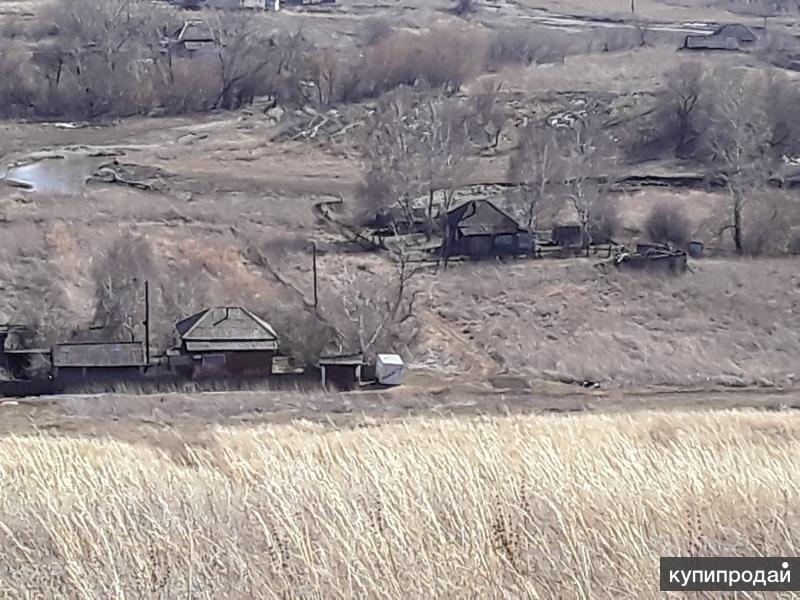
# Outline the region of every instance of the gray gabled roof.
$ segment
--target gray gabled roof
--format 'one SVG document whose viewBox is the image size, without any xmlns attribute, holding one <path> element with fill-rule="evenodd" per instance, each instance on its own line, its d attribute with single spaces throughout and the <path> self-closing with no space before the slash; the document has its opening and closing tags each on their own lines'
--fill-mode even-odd
<svg viewBox="0 0 800 600">
<path fill-rule="evenodd" d="M 726 24 L 717 28 L 713 33 L 701 35 L 689 35 L 686 39 L 686 46 L 690 48 L 727 49 L 727 40 L 734 40 L 738 43 L 743 43 L 747 44 L 757 41 L 757 37 L 751 29 L 741 24 Z"/>
<path fill-rule="evenodd" d="M 202 21 L 196 20 L 185 22 L 177 37 L 178 42 L 203 42 L 214 43 L 214 37 L 213 33 L 208 25 Z"/>
<path fill-rule="evenodd" d="M 206 309 L 177 323 L 176 328 L 184 342 L 193 343 L 203 343 L 210 348 L 217 343 L 221 348 L 232 349 L 237 343 L 254 349 L 258 344 L 277 345 L 278 337 L 274 329 L 265 321 L 245 308 L 238 306 L 224 306 Z"/>
<path fill-rule="evenodd" d="M 481 199 L 466 202 L 448 212 L 447 217 L 450 227 L 456 227 L 464 236 L 477 235 L 491 235 L 519 233 L 523 230 L 514 219 L 487 200 Z"/>
<path fill-rule="evenodd" d="M 145 365 L 145 352 L 144 345 L 140 342 L 79 342 L 58 344 L 52 348 L 52 362 L 54 367 L 132 367 Z"/>
<path fill-rule="evenodd" d="M 712 35 L 727 37 L 733 37 L 742 42 L 749 42 L 756 41 L 756 37 L 752 30 L 742 24 L 725 24 L 718 28 Z"/>
</svg>

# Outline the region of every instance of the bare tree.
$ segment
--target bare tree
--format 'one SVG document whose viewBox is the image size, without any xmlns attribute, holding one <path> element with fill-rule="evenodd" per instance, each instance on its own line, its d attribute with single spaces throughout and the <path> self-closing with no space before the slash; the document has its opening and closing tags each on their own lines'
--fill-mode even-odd
<svg viewBox="0 0 800 600">
<path fill-rule="evenodd" d="M 409 90 L 402 89 L 389 95 L 381 101 L 371 122 L 365 146 L 365 160 L 367 167 L 365 178 L 365 185 L 362 191 L 362 209 L 371 217 L 385 209 L 398 209 L 409 222 L 413 222 L 414 201 L 423 188 L 418 169 L 419 161 L 417 134 L 411 116 L 413 108 L 413 96 Z"/>
<path fill-rule="evenodd" d="M 420 102 L 409 89 L 400 89 L 382 101 L 371 124 L 366 147 L 367 174 L 366 179 L 367 205 L 371 208 L 399 207 L 409 222 L 413 221 L 416 199 L 423 195 L 428 197 L 428 217 L 433 220 L 437 208 L 441 214 L 449 209 L 454 197 L 454 190 L 461 185 L 469 169 L 469 148 L 465 125 L 468 114 L 454 102 L 440 96 Z M 440 193 L 440 202 L 436 202 L 436 193 Z"/>
<path fill-rule="evenodd" d="M 60 90 L 59 101 L 67 104 L 70 109 L 83 111 L 90 118 L 109 112 L 123 113 L 136 111 L 142 103 L 150 100 L 152 73 L 159 58 L 160 25 L 167 19 L 163 10 L 136 0 L 108 0 L 100 3 L 88 0 L 66 0 L 51 5 L 44 16 L 57 33 L 51 47 L 39 53 L 37 62 L 52 90 Z"/>
<path fill-rule="evenodd" d="M 778 72 L 772 72 L 769 76 L 767 95 L 770 105 L 767 115 L 770 123 L 770 131 L 771 135 L 770 144 L 772 159 L 780 159 L 784 157 L 794 157 L 800 154 L 800 93 L 794 81 L 788 78 L 785 74 Z"/>
<path fill-rule="evenodd" d="M 127 339 L 134 340 L 141 332 L 140 327 L 144 317 L 142 310 L 145 281 L 155 277 L 156 273 L 152 249 L 148 241 L 141 237 L 127 234 L 116 240 L 99 261 L 93 264 L 92 273 L 95 283 L 95 315 L 93 328 L 102 330 L 104 337 L 111 339 Z"/>
<path fill-rule="evenodd" d="M 537 218 L 549 195 L 549 191 L 558 175 L 559 156 L 554 133 L 551 128 L 531 122 L 519 130 L 519 142 L 511 155 L 508 175 L 510 181 L 519 186 L 519 197 L 525 225 L 529 230 L 538 226 Z"/>
<path fill-rule="evenodd" d="M 599 219 L 606 220 L 609 202 L 607 191 L 611 176 L 612 145 L 598 117 L 589 114 L 584 120 L 577 122 L 572 134 L 562 139 L 561 143 L 560 160 L 565 167 L 564 178 L 568 187 L 568 198 L 575 212 L 582 231 L 582 245 L 588 256 L 590 245 L 593 241 L 593 224 Z"/>
<path fill-rule="evenodd" d="M 435 197 L 436 191 L 440 192 L 439 214 L 444 215 L 452 206 L 455 190 L 462 185 L 470 169 L 470 155 L 466 127 L 466 123 L 470 115 L 453 101 L 449 101 L 441 97 L 428 100 L 425 104 L 415 110 L 410 121 L 412 128 L 418 132 L 418 167 L 428 195 L 428 217 L 433 220 L 436 206 Z"/>
<path fill-rule="evenodd" d="M 227 14 L 214 24 L 218 41 L 218 53 L 220 68 L 220 90 L 214 106 L 225 108 L 236 108 L 242 105 L 246 99 L 252 100 L 257 85 L 269 66 L 279 58 L 278 54 L 271 51 L 275 43 L 266 30 L 260 25 L 260 21 L 244 15 L 235 15 Z"/>
<path fill-rule="evenodd" d="M 348 269 L 340 280 L 342 287 L 339 295 L 343 317 L 338 319 L 329 316 L 329 320 L 337 324 L 342 345 L 371 357 L 382 349 L 393 348 L 398 344 L 410 345 L 416 333 L 414 322 L 416 315 L 416 302 L 422 292 L 413 288 L 413 279 L 421 271 L 409 262 L 407 254 L 401 249 L 395 256 L 395 273 L 387 283 L 384 277 L 368 277 L 364 271 Z"/>
<path fill-rule="evenodd" d="M 703 90 L 705 83 L 705 73 L 702 63 L 681 63 L 678 67 L 667 72 L 665 80 L 665 86 L 659 97 L 657 113 L 661 124 L 663 134 L 672 138 L 674 151 L 677 156 L 686 156 L 691 150 L 699 134 L 701 115 L 701 102 Z"/>
<path fill-rule="evenodd" d="M 754 74 L 736 69 L 714 72 L 713 85 L 708 87 L 709 127 L 707 134 L 707 142 L 711 155 L 710 167 L 714 176 L 724 180 L 730 196 L 731 222 L 724 227 L 722 231 L 729 229 L 733 231 L 733 240 L 737 253 L 743 253 L 743 213 L 748 194 L 765 182 L 769 173 L 769 142 L 772 136 L 767 112 L 765 92 L 767 88 L 761 74 Z"/>
<path fill-rule="evenodd" d="M 482 153 L 493 152 L 497 150 L 504 127 L 509 120 L 504 105 L 504 100 L 501 94 L 502 82 L 491 80 L 483 80 L 477 94 L 471 98 L 470 107 L 471 116 L 470 121 L 473 126 L 470 130 L 474 141 L 476 128 L 479 133 L 478 145 Z"/>
</svg>

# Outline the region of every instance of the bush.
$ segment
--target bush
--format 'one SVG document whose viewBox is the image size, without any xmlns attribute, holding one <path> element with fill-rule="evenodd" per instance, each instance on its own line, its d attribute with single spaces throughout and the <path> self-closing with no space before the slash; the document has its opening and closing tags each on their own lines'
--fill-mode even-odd
<svg viewBox="0 0 800 600">
<path fill-rule="evenodd" d="M 660 243 L 670 243 L 680 247 L 685 247 L 688 243 L 690 235 L 690 224 L 688 219 L 677 204 L 669 203 L 662 203 L 653 207 L 644 225 L 648 235 L 653 242 Z"/>
<path fill-rule="evenodd" d="M 759 197 L 749 206 L 745 207 L 743 219 L 743 249 L 746 254 L 753 256 L 777 256 L 785 254 L 791 250 L 792 235 L 791 224 L 793 220 L 792 200 L 781 196 Z"/>
<path fill-rule="evenodd" d="M 363 43 L 368 46 L 373 45 L 387 38 L 392 34 L 393 28 L 391 24 L 385 19 L 378 17 L 370 17 L 364 21 Z"/>
<path fill-rule="evenodd" d="M 493 35 L 489 43 L 488 54 L 488 62 L 491 69 L 496 70 L 507 64 L 522 64 L 563 62 L 566 55 L 573 53 L 575 46 L 575 40 L 568 34 L 550 30 L 523 28 L 515 28 L 498 31 Z"/>
<path fill-rule="evenodd" d="M 361 75 L 359 86 L 361 97 L 376 97 L 401 86 L 425 85 L 436 88 L 443 87 L 458 88 L 467 80 L 483 71 L 486 63 L 487 49 L 487 38 L 478 30 L 439 27 L 421 35 L 402 33 L 395 34 L 368 49 L 364 56 L 361 68 L 357 70 Z"/>
<path fill-rule="evenodd" d="M 619 229 L 619 213 L 616 203 L 607 198 L 606 200 L 592 211 L 588 225 L 588 232 L 592 243 L 597 244 L 602 244 L 611 242 Z"/>
</svg>

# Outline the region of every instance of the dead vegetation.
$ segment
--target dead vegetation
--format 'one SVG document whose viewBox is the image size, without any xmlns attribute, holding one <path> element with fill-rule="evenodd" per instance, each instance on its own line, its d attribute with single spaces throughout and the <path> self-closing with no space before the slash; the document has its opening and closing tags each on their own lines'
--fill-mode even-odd
<svg viewBox="0 0 800 600">
<path fill-rule="evenodd" d="M 616 597 L 614 585 L 639 598 L 657 598 L 658 555 L 796 555 L 799 489 L 789 474 L 798 471 L 798 417 L 760 412 L 683 412 L 609 416 L 405 420 L 398 423 L 339 430 L 298 420 L 292 425 L 204 429 L 193 443 L 171 431 L 151 432 L 149 445 L 46 434 L 31 437 L 8 435 L 0 440 L 0 475 L 4 481 L 0 506 L 1 582 L 13 596 L 34 590 L 46 596 L 236 596 L 265 598 L 277 595 L 417 597 L 466 596 Z"/>
</svg>

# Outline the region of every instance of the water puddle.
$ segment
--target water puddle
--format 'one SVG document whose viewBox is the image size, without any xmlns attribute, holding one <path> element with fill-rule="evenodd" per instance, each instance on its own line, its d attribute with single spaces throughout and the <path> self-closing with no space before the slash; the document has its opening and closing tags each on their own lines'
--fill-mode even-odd
<svg viewBox="0 0 800 600">
<path fill-rule="evenodd" d="M 81 193 L 88 179 L 99 166 L 108 159 L 104 157 L 91 157 L 84 154 L 68 154 L 61 156 L 43 158 L 29 163 L 11 167 L 6 172 L 4 178 L 7 185 L 41 193 L 48 193 L 62 195 L 73 195 Z"/>
</svg>

